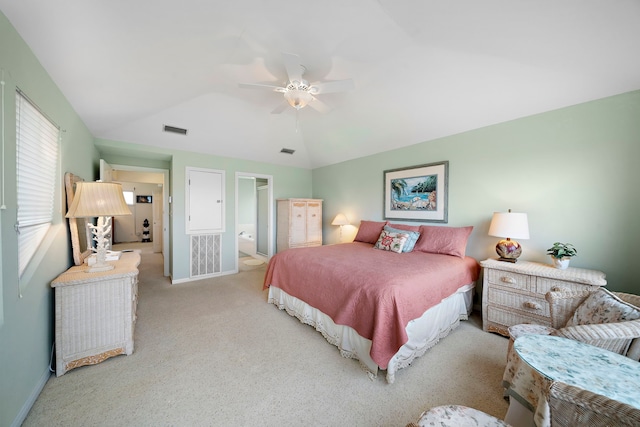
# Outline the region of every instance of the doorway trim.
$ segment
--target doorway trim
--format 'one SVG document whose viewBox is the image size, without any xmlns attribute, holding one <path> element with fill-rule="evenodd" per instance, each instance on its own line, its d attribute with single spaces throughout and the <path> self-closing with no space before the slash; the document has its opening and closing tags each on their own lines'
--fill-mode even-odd
<svg viewBox="0 0 640 427">
<path fill-rule="evenodd" d="M 273 211 L 273 176 L 269 175 L 246 172 L 235 172 L 235 208 L 234 231 L 237 231 L 239 224 L 238 213 L 239 205 L 238 201 L 239 197 L 239 179 L 244 178 L 252 178 L 267 179 L 268 202 L 268 215 L 267 222 L 268 226 L 267 235 L 267 247 L 268 251 L 267 258 L 267 263 L 273 255 L 274 242 L 273 231 L 273 220 L 274 216 Z M 235 268 L 236 272 L 239 271 L 239 260 L 237 255 L 238 251 L 238 242 L 237 233 L 234 232 L 234 240 Z"/>
</svg>

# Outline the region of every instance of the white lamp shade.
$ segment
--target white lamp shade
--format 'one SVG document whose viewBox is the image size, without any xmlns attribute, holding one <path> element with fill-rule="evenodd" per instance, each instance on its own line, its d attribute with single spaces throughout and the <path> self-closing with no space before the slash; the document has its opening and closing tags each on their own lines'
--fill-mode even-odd
<svg viewBox="0 0 640 427">
<path fill-rule="evenodd" d="M 345 225 L 349 225 L 350 223 L 346 216 L 344 214 L 340 213 L 336 215 L 336 216 L 332 222 L 332 225 L 341 225 L 339 226 Z"/>
<path fill-rule="evenodd" d="M 131 215 L 131 212 L 125 202 L 121 184 L 106 182 L 77 182 L 75 192 L 72 203 L 66 215 L 67 218 L 99 217 L 103 216 L 108 217 L 112 216 Z"/>
<path fill-rule="evenodd" d="M 529 234 L 527 214 L 525 213 L 501 212 L 495 212 L 493 215 L 488 234 L 491 236 L 506 238 L 523 239 L 529 239 Z"/>
</svg>

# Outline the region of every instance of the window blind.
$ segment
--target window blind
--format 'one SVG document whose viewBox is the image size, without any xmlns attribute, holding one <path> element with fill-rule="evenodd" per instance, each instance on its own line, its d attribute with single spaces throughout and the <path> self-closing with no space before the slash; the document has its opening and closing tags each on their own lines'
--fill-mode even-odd
<svg viewBox="0 0 640 427">
<path fill-rule="evenodd" d="M 18 233 L 18 258 L 19 276 L 21 276 L 46 234 L 53 220 L 54 199 L 59 146 L 59 129 L 38 110 L 19 90 L 16 94 L 16 133 L 17 155 L 17 220 L 16 229 Z"/>
</svg>

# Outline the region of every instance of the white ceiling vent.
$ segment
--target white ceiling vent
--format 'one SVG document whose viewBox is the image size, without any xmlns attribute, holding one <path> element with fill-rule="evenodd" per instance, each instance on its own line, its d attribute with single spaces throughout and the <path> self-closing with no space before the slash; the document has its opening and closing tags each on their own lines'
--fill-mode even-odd
<svg viewBox="0 0 640 427">
<path fill-rule="evenodd" d="M 283 153 L 288 154 L 292 154 L 296 151 L 295 150 L 286 148 L 282 148 L 280 152 Z"/>
<path fill-rule="evenodd" d="M 169 132 L 183 135 L 187 135 L 187 129 L 180 128 L 172 126 L 164 125 L 163 129 L 165 132 Z"/>
</svg>

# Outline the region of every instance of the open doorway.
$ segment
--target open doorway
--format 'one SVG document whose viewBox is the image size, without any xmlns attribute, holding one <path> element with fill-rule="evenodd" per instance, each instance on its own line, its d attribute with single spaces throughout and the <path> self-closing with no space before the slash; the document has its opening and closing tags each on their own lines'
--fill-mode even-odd
<svg viewBox="0 0 640 427">
<path fill-rule="evenodd" d="M 120 182 L 123 186 L 123 191 L 133 193 L 130 208 L 133 215 L 115 219 L 112 231 L 115 244 L 125 244 L 131 248 L 146 250 L 157 253 L 163 253 L 163 276 L 170 276 L 169 253 L 170 242 L 169 233 L 169 170 L 152 168 L 123 165 L 110 165 L 101 159 L 100 173 L 102 181 L 109 181 Z"/>
<path fill-rule="evenodd" d="M 237 252 L 236 264 L 238 268 L 241 264 L 253 265 L 268 262 L 273 252 L 272 220 L 273 216 L 272 176 L 237 172 L 236 177 L 236 217 L 235 221 Z"/>
</svg>

